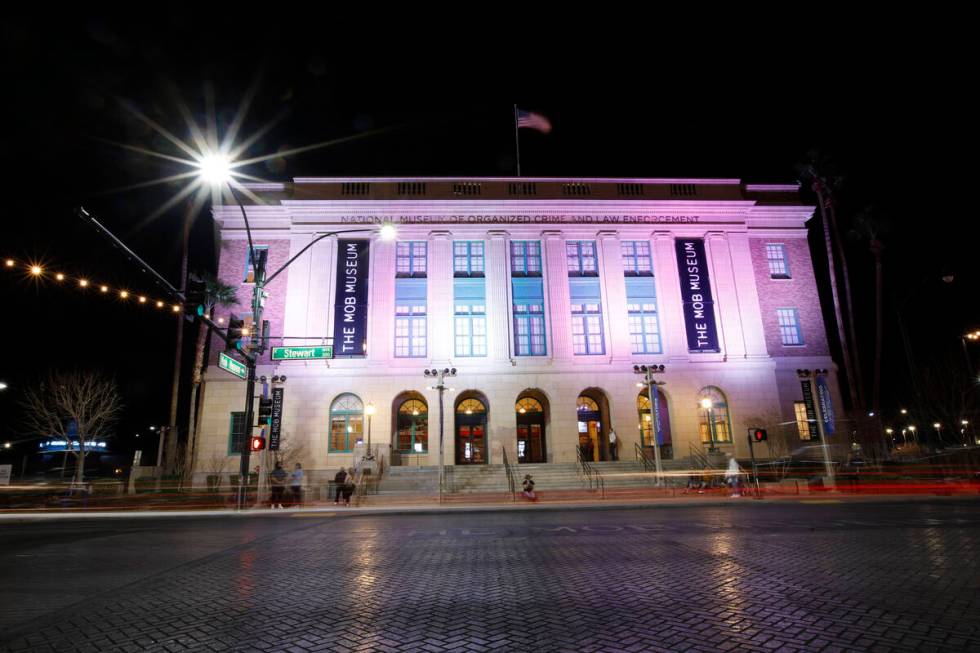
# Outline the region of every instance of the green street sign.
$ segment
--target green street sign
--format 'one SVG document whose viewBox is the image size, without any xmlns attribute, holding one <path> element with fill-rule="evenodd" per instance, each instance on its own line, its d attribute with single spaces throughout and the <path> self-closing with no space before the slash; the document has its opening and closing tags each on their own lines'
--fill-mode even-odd
<svg viewBox="0 0 980 653">
<path fill-rule="evenodd" d="M 219 367 L 228 372 L 245 380 L 247 373 L 246 365 L 238 361 L 222 352 L 219 355 Z"/>
<path fill-rule="evenodd" d="M 331 344 L 325 346 L 281 347 L 273 347 L 271 351 L 271 356 L 272 360 L 300 360 L 333 359 L 333 348 Z"/>
</svg>

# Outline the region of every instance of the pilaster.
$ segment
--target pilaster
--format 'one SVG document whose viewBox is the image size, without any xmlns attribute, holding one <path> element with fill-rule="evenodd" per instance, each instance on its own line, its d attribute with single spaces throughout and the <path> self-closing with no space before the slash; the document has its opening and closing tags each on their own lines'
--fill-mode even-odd
<svg viewBox="0 0 980 653">
<path fill-rule="evenodd" d="M 672 232 L 654 232 L 653 237 L 653 261 L 655 277 L 657 283 L 658 305 L 661 328 L 664 337 L 663 344 L 668 360 L 689 360 L 682 301 L 673 236 Z"/>
<path fill-rule="evenodd" d="M 489 231 L 488 236 L 489 240 L 486 261 L 486 279 L 488 354 L 491 361 L 499 363 L 509 360 L 511 354 L 510 331 L 510 306 L 508 236 L 507 231 Z"/>
<path fill-rule="evenodd" d="M 546 319 L 549 338 L 548 346 L 553 360 L 572 360 L 573 354 L 570 321 L 570 299 L 567 269 L 565 236 L 559 231 L 547 231 L 542 234 L 546 259 L 546 264 L 543 272 L 545 285 L 549 306 L 549 313 Z"/>
<path fill-rule="evenodd" d="M 428 341 L 427 345 L 428 357 L 436 364 L 449 363 L 454 351 L 454 316 L 452 234 L 447 231 L 436 231 L 430 233 L 428 245 L 427 278 L 427 329 Z"/>
<path fill-rule="evenodd" d="M 618 233 L 613 231 L 607 231 L 596 234 L 600 251 L 600 258 L 603 301 L 603 313 L 605 317 L 608 349 L 612 362 L 630 360 L 632 350 L 629 331 L 629 319 L 624 272 L 622 261 L 621 243 Z"/>
</svg>

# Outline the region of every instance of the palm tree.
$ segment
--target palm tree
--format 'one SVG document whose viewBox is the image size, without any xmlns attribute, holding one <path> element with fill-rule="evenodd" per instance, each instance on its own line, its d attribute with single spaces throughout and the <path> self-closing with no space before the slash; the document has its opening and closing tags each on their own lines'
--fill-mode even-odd
<svg viewBox="0 0 980 653">
<path fill-rule="evenodd" d="M 198 322 L 198 335 L 192 372 L 192 379 L 188 433 L 188 444 L 186 448 L 186 461 L 185 468 L 187 474 L 192 474 L 195 455 L 197 429 L 197 399 L 203 380 L 204 354 L 206 344 L 211 334 L 211 328 L 202 321 Z M 218 278 L 210 272 L 199 274 L 192 274 L 191 279 L 198 283 L 203 285 L 203 301 L 204 313 L 212 318 L 216 306 L 229 307 L 237 304 L 237 289 Z"/>
<path fill-rule="evenodd" d="M 881 234 L 887 230 L 887 223 L 873 215 L 871 207 L 866 207 L 855 219 L 854 235 L 866 241 L 875 263 L 875 350 L 873 372 L 874 373 L 871 408 L 875 415 L 879 414 L 882 351 L 883 347 L 883 255 L 884 245 L 880 239 Z"/>
<path fill-rule="evenodd" d="M 848 307 L 851 341 L 845 336 L 844 323 L 839 296 L 834 249 L 834 240 L 831 234 L 831 229 L 837 232 L 834 211 L 833 195 L 842 179 L 832 174 L 828 160 L 815 151 L 811 151 L 806 161 L 796 167 L 803 181 L 809 182 L 812 189 L 817 196 L 827 254 L 831 290 L 844 367 L 848 382 L 848 387 L 852 408 L 856 409 L 864 402 L 859 399 L 863 394 L 856 357 L 852 354 L 851 343 L 857 348 L 856 335 L 851 317 L 853 313 L 850 298 L 850 285 L 848 279 L 846 262 L 839 244 L 840 239 L 838 233 L 837 244 L 838 255 L 841 261 Z"/>
</svg>

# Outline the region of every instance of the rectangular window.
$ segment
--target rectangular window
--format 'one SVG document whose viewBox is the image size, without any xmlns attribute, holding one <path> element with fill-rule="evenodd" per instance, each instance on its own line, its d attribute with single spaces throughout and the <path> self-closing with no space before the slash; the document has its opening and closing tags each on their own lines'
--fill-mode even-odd
<svg viewBox="0 0 980 653">
<path fill-rule="evenodd" d="M 485 305 L 473 303 L 457 303 L 455 309 L 455 354 L 459 357 L 481 357 L 487 355 L 487 343 Z"/>
<path fill-rule="evenodd" d="M 426 254 L 427 256 L 427 243 L 424 241 L 408 241 L 396 243 L 396 277 L 426 277 L 427 269 Z"/>
<path fill-rule="evenodd" d="M 802 401 L 796 401 L 794 405 L 795 416 L 799 434 L 799 438 L 802 440 L 811 440 L 812 438 L 806 407 L 806 403 Z"/>
<path fill-rule="evenodd" d="M 786 253 L 785 244 L 768 243 L 766 246 L 766 255 L 771 278 L 778 279 L 790 279 L 790 273 Z"/>
<path fill-rule="evenodd" d="M 484 243 L 481 241 L 454 241 L 453 246 L 454 268 L 454 277 L 484 277 Z"/>
<path fill-rule="evenodd" d="M 798 318 L 798 311 L 794 308 L 781 308 L 776 311 L 782 343 L 785 346 L 800 346 L 804 344 L 802 333 Z"/>
<path fill-rule="evenodd" d="M 604 343 L 602 325 L 601 304 L 597 303 L 571 304 L 572 319 L 573 353 L 577 355 L 595 355 L 604 354 Z"/>
<path fill-rule="evenodd" d="M 514 305 L 514 320 L 515 354 L 519 356 L 541 356 L 546 355 L 546 345 L 543 304 L 533 304 L 519 303 Z"/>
<path fill-rule="evenodd" d="M 568 241 L 566 244 L 566 255 L 568 272 L 569 276 L 598 276 L 596 260 L 596 247 L 594 241 Z"/>
<path fill-rule="evenodd" d="M 629 315 L 629 323 L 632 353 L 637 354 L 661 354 L 661 342 L 655 302 L 643 303 L 631 303 L 627 304 Z"/>
<path fill-rule="evenodd" d="M 427 329 L 426 318 L 426 304 L 422 302 L 410 303 L 396 303 L 395 334 L 395 356 L 407 358 L 422 358 L 426 356 Z"/>
<path fill-rule="evenodd" d="M 243 279 L 243 283 L 255 283 L 255 269 L 250 250 L 246 247 L 246 252 L 245 271 Z M 268 245 L 254 245 L 255 256 L 258 260 L 261 268 L 265 269 L 268 258 Z M 269 272 L 265 270 L 266 274 Z"/>
<path fill-rule="evenodd" d="M 541 252 L 540 242 L 536 241 L 511 241 L 511 268 L 512 276 L 525 277 L 540 277 L 542 273 Z"/>
<path fill-rule="evenodd" d="M 622 241 L 621 248 L 625 276 L 652 276 L 653 274 L 650 244 L 646 241 Z"/>
<path fill-rule="evenodd" d="M 230 412 L 230 421 L 228 447 L 228 455 L 237 455 L 241 453 L 245 434 L 245 412 Z"/>
</svg>

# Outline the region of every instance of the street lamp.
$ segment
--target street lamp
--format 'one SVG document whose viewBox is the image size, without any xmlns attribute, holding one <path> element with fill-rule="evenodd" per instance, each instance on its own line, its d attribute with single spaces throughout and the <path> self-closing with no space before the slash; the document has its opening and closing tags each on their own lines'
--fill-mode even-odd
<svg viewBox="0 0 980 653">
<path fill-rule="evenodd" d="M 248 255 L 254 270 L 254 284 L 252 296 L 252 306 L 253 323 L 259 337 L 252 339 L 255 344 L 242 351 L 246 365 L 245 420 L 246 436 L 243 440 L 240 458 L 240 484 L 238 494 L 238 509 L 243 509 L 246 499 L 253 411 L 257 356 L 265 351 L 267 344 L 262 328 L 262 312 L 268 294 L 264 288 L 315 244 L 325 238 L 342 233 L 371 232 L 380 231 L 381 237 L 387 240 L 393 238 L 395 234 L 393 225 L 385 224 L 379 230 L 374 227 L 339 230 L 319 234 L 271 275 L 266 276 L 265 261 L 257 257 L 246 210 L 235 190 L 235 184 L 232 180 L 232 170 L 235 164 L 225 153 L 208 152 L 199 159 L 200 179 L 216 188 L 226 184 L 232 198 L 241 211 L 248 241 Z"/>
<path fill-rule="evenodd" d="M 443 398 L 446 387 L 444 380 L 445 377 L 452 377 L 456 376 L 456 368 L 445 368 L 441 369 L 425 369 L 423 373 L 424 377 L 437 379 L 435 385 L 428 388 L 438 390 L 439 394 L 439 501 L 442 502 L 444 490 L 444 420 L 443 416 L 444 404 Z"/>
<path fill-rule="evenodd" d="M 938 422 L 932 423 L 932 427 L 936 430 L 938 439 L 940 444 L 943 445 L 944 444 L 942 436 L 942 425 Z"/>
<path fill-rule="evenodd" d="M 711 399 L 706 397 L 701 400 L 700 404 L 703 409 L 706 410 L 708 418 L 709 434 L 709 451 L 713 452 L 717 451 L 716 444 L 715 426 L 713 412 L 713 403 Z"/>
<path fill-rule="evenodd" d="M 0 382 L 0 391 L 6 390 L 8 387 L 8 385 L 4 382 Z"/>
<path fill-rule="evenodd" d="M 655 455 L 656 486 L 662 486 L 662 467 L 660 449 L 661 445 L 659 435 L 660 420 L 659 411 L 659 393 L 657 386 L 661 384 L 654 380 L 654 374 L 664 373 L 665 365 L 633 365 L 634 374 L 643 374 L 648 392 L 648 398 L 650 402 L 652 419 L 651 430 L 653 437 L 653 447 Z"/>
<path fill-rule="evenodd" d="M 371 424 L 372 416 L 376 413 L 376 408 L 373 403 L 369 402 L 364 408 L 364 412 L 367 417 L 367 453 L 363 458 L 363 460 L 374 460 L 371 443 Z"/>
</svg>

